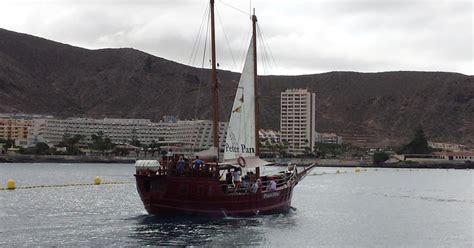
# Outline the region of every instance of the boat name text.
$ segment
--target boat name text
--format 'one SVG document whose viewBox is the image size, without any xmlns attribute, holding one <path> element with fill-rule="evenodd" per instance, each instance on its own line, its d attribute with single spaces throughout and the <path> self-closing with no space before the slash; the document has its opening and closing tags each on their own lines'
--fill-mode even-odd
<svg viewBox="0 0 474 248">
<path fill-rule="evenodd" d="M 268 193 L 263 194 L 263 199 L 270 198 L 278 197 L 280 194 L 280 192 L 278 191 L 274 192 Z"/>
<path fill-rule="evenodd" d="M 232 146 L 226 143 L 225 147 L 225 151 L 227 152 L 242 153 L 247 153 L 254 154 L 255 152 L 255 148 L 251 147 L 248 147 L 244 144 L 240 144 L 240 148 L 239 146 Z"/>
</svg>

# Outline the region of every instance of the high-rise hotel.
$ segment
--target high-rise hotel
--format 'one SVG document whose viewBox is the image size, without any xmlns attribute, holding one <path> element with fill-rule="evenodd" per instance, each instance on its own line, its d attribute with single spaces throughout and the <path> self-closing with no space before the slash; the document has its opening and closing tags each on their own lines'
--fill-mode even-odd
<svg viewBox="0 0 474 248">
<path fill-rule="evenodd" d="M 281 93 L 281 116 L 280 120 L 281 136 L 282 141 L 288 143 L 288 152 L 295 155 L 303 154 L 306 146 L 313 151 L 315 140 L 315 93 L 311 93 L 306 89 L 288 89 Z"/>
</svg>

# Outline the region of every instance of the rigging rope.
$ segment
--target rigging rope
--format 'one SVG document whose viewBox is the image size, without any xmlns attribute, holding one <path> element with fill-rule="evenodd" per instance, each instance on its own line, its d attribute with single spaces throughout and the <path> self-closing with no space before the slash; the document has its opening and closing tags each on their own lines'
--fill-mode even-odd
<svg viewBox="0 0 474 248">
<path fill-rule="evenodd" d="M 219 2 L 226 6 L 231 8 L 248 16 L 251 16 L 250 12 L 247 12 L 243 10 L 229 4 L 224 2 L 225 1 L 220 0 Z"/>
<path fill-rule="evenodd" d="M 206 59 L 206 55 L 208 43 L 208 38 L 210 30 L 210 24 L 209 26 L 211 16 L 210 15 L 210 11 L 208 8 L 207 15 L 206 31 L 204 45 L 202 60 L 201 65 L 201 69 L 205 68 L 204 67 L 204 64 Z M 202 82 L 204 80 L 199 80 L 198 92 L 196 97 L 196 101 L 194 119 L 199 119 L 198 113 L 200 100 L 201 96 Z M 204 75 L 206 71 L 204 70 L 200 70 L 202 71 L 201 78 L 205 78 Z"/>
<path fill-rule="evenodd" d="M 199 47 L 201 43 L 201 40 L 204 28 L 205 21 L 209 19 L 205 17 L 208 17 L 209 15 L 209 7 L 210 6 L 206 5 L 207 7 L 205 10 L 198 32 L 196 36 L 191 54 L 188 64 L 192 65 L 196 63 L 195 62 L 197 57 Z"/>
<path fill-rule="evenodd" d="M 257 22 L 257 34 L 259 41 L 259 47 L 260 51 L 261 63 L 263 70 L 264 74 L 269 75 L 272 67 L 272 59 L 276 68 L 276 64 L 268 44 L 264 36 L 263 31 Z M 271 116 L 273 113 L 268 109 L 260 108 L 260 121 L 263 125 L 262 126 L 268 127 L 268 121 L 267 116 Z M 263 102 L 265 98 L 266 99 L 276 97 L 280 98 L 280 95 L 276 96 L 269 96 L 259 95 L 261 106 L 264 106 Z M 266 82 L 269 83 L 271 82 Z"/>
<path fill-rule="evenodd" d="M 241 61 L 241 63 L 238 69 L 238 71 L 242 71 L 245 61 L 247 53 L 247 49 L 251 38 L 252 28 L 252 27 L 250 24 L 248 27 L 248 30 L 244 39 L 243 40 L 239 50 L 240 51 L 242 52 Z"/>
<path fill-rule="evenodd" d="M 208 46 L 207 42 L 209 30 L 210 29 L 209 24 L 210 14 L 209 12 L 209 16 L 207 24 L 207 28 L 205 37 L 203 53 L 201 65 L 201 69 L 204 69 L 204 66 L 206 58 L 207 46 Z M 198 113 L 201 96 L 202 85 L 203 80 L 199 80 L 198 92 L 196 96 L 196 101 L 194 119 L 199 119 Z M 205 70 L 201 70 L 201 78 L 207 78 L 204 76 L 207 71 Z"/>
<path fill-rule="evenodd" d="M 196 35 L 190 57 L 188 63 L 189 65 L 198 67 L 197 64 L 198 57 L 203 39 L 204 39 L 203 57 L 200 65 L 201 69 L 203 69 L 206 55 L 207 41 L 209 31 L 210 13 L 210 7 L 207 3 L 202 19 L 200 23 L 199 29 Z M 201 70 L 200 77 L 198 78 L 199 82 L 197 89 L 196 102 L 194 106 L 194 119 L 197 119 L 198 115 L 199 106 L 201 95 L 202 82 L 205 77 L 205 71 Z M 179 102 L 175 104 L 175 109 L 179 103 Z M 180 89 L 180 92 L 184 91 L 184 89 Z M 195 91 L 196 89 L 193 89 L 189 91 Z M 206 29 L 206 32 L 203 30 Z"/>
<path fill-rule="evenodd" d="M 211 10 L 210 9 L 209 5 L 206 4 L 206 6 L 203 17 L 202 18 L 199 29 L 196 35 L 193 45 L 192 51 L 188 61 L 188 65 L 193 65 L 195 64 L 198 53 L 199 47 L 201 43 L 201 38 L 203 34 L 203 31 L 205 24 L 206 17 L 210 14 L 207 13 Z M 179 103 L 175 103 L 171 112 L 172 113 L 177 117 L 179 117 L 180 113 L 181 113 L 180 108 L 178 108 Z M 181 88 L 177 89 L 178 95 L 176 99 L 180 99 L 182 98 L 182 94 L 185 92 L 186 88 L 185 84 L 181 84 Z M 199 83 L 201 84 L 201 80 Z M 199 88 L 201 87 L 199 84 Z M 198 96 L 199 98 L 199 93 Z"/>
<path fill-rule="evenodd" d="M 264 46 L 263 46 L 263 42 L 261 36 L 258 36 L 259 42 L 259 44 L 262 44 L 259 47 L 261 51 L 259 54 L 260 55 L 260 59 L 264 74 L 267 74 L 267 58 L 265 52 Z"/>
<path fill-rule="evenodd" d="M 237 66 L 236 61 L 231 48 L 229 40 L 225 31 L 223 23 L 220 17 L 219 11 L 216 9 L 217 16 L 223 33 L 228 47 L 230 53 L 233 61 L 234 67 L 237 68 Z"/>
<path fill-rule="evenodd" d="M 257 27 L 260 34 L 262 38 L 263 42 L 263 44 L 265 48 L 268 52 L 268 53 L 270 60 L 268 61 L 273 62 L 274 66 L 277 67 L 277 64 L 275 59 L 266 39 L 263 31 L 258 23 L 257 22 Z"/>
<path fill-rule="evenodd" d="M 270 48 L 269 49 L 268 43 L 267 43 L 262 30 L 258 24 L 257 25 L 258 33 L 259 35 L 262 53 L 261 54 L 263 61 L 264 70 L 269 69 L 272 67 L 272 63 L 273 61 L 273 66 L 276 67 L 276 63 Z M 269 72 L 265 70 L 265 74 L 269 74 Z"/>
<path fill-rule="evenodd" d="M 210 30 L 210 26 L 209 24 L 210 20 L 211 16 L 210 18 L 210 12 L 208 15 L 207 26 L 205 38 L 204 44 L 204 48 L 202 60 L 201 68 L 204 68 L 204 65 L 206 57 L 207 48 L 208 44 L 208 39 Z"/>
<path fill-rule="evenodd" d="M 189 61 L 190 64 L 196 64 L 196 62 L 202 42 L 203 37 L 204 39 L 204 46 L 202 52 L 201 68 L 205 68 L 206 58 L 207 60 L 210 43 L 208 40 L 210 31 L 210 8 L 208 4 L 201 22 L 197 37 L 193 45 L 192 54 Z M 263 32 L 261 27 L 257 22 L 257 37 L 259 45 L 259 54 L 261 66 L 263 74 L 269 74 L 269 71 L 273 66 L 276 67 L 276 63 Z M 216 9 L 217 18 L 222 30 L 229 52 L 231 56 L 234 68 L 239 71 L 242 71 L 246 58 L 248 45 L 251 39 L 251 24 L 242 43 L 241 49 L 238 50 L 237 55 L 241 51 L 243 55 L 239 61 L 241 61 L 240 68 L 238 67 L 236 57 L 231 47 L 229 37 L 226 32 L 218 9 Z M 202 89 L 206 84 L 203 85 L 203 81 L 206 81 L 209 77 L 204 75 L 209 71 L 205 70 L 201 70 L 202 74 L 197 91 L 196 101 L 194 114 L 194 118 L 197 119 L 203 116 L 198 116 L 199 107 L 201 97 Z M 249 17 L 252 15 L 249 12 L 245 11 L 223 1 L 219 0 L 221 4 L 239 12 L 244 14 Z M 224 102 L 220 101 L 221 112 L 224 108 L 223 103 Z M 268 121 L 264 118 L 260 119 L 265 123 Z M 203 31 L 206 27 L 206 32 Z"/>
</svg>

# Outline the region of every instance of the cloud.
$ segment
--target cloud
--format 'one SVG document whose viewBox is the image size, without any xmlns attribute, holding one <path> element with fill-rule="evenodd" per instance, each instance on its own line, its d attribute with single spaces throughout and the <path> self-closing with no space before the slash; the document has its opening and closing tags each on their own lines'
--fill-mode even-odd
<svg viewBox="0 0 474 248">
<path fill-rule="evenodd" d="M 472 26 L 472 2 L 457 2 L 453 3 L 441 2 L 373 2 L 352 1 L 348 2 L 326 2 L 315 7 L 305 6 L 304 10 L 315 14 L 304 13 L 291 20 L 300 24 L 300 28 L 288 24 L 286 20 L 278 20 L 272 23 L 271 34 L 275 34 L 269 43 L 280 48 L 277 61 L 292 61 L 290 68 L 298 67 L 292 58 L 298 58 L 301 63 L 298 70 L 317 72 L 336 70 L 375 71 L 398 70 L 431 70 L 454 71 L 472 74 L 472 45 L 473 41 Z M 303 19 L 310 20 L 305 23 Z"/>
<path fill-rule="evenodd" d="M 473 75 L 473 3 L 469 1 L 439 1 L 419 0 L 415 1 L 401 0 L 396 1 L 352 0 L 319 1 L 301 0 L 290 1 L 280 0 L 253 0 L 259 19 L 259 27 L 263 30 L 265 46 L 258 47 L 260 52 L 271 51 L 271 54 L 262 54 L 268 60 L 261 64 L 260 72 L 271 74 L 289 74 L 312 73 L 339 70 L 364 71 L 417 70 L 453 71 Z M 168 59 L 187 64 L 191 61 L 195 40 L 207 6 L 206 1 L 178 0 L 141 0 L 135 1 L 93 0 L 24 0 L 10 1 L 0 2 L 0 7 L 4 13 L 0 18 L 3 28 L 35 35 L 62 42 L 93 49 L 109 47 L 132 47 Z M 217 16 L 218 59 L 222 69 L 240 70 L 249 41 L 250 23 L 248 16 L 242 13 L 250 10 L 247 1 L 216 0 Z M 201 66 L 204 40 L 200 40 L 201 45 L 193 65 Z M 203 64 L 208 64 L 208 52 Z"/>
</svg>

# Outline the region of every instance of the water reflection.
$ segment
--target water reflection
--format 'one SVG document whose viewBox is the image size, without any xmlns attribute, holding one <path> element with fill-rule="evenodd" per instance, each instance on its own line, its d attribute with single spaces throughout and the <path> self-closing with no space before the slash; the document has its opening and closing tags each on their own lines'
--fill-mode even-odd
<svg viewBox="0 0 474 248">
<path fill-rule="evenodd" d="M 236 245 L 240 246 L 259 245 L 263 244 L 267 241 L 265 235 L 269 228 L 280 228 L 284 229 L 296 224 L 296 217 L 294 211 L 290 211 L 290 213 L 275 215 L 240 218 L 229 217 L 212 219 L 195 217 L 183 217 L 167 218 L 148 215 L 143 215 L 135 217 L 136 223 L 135 227 L 130 236 L 131 238 L 136 239 L 140 245 Z"/>
</svg>

